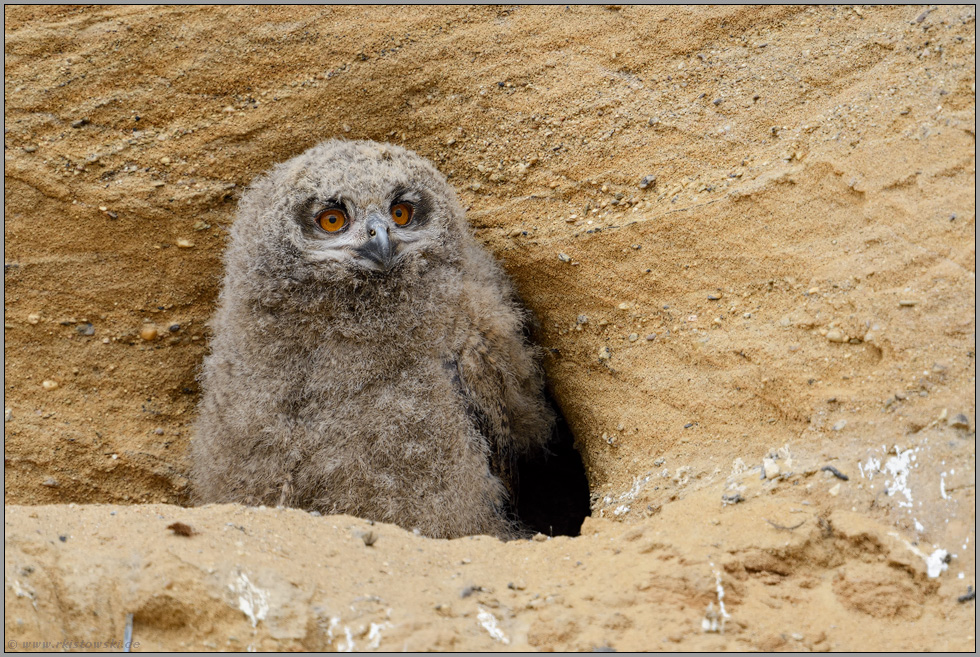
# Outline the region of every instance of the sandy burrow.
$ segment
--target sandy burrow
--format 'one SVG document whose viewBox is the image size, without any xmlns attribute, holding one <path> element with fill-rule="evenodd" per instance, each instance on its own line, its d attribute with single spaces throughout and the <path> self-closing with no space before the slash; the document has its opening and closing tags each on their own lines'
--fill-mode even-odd
<svg viewBox="0 0 980 657">
<path fill-rule="evenodd" d="M 5 11 L 5 638 L 9 641 L 121 641 L 127 613 L 142 648 L 452 648 L 973 650 L 975 602 L 958 602 L 975 580 L 975 7 L 572 7 L 437 8 L 18 7 Z M 225 236 L 240 190 L 267 167 L 333 135 L 394 141 L 419 151 L 451 176 L 479 239 L 501 260 L 537 319 L 551 387 L 578 441 L 592 493 L 592 514 L 580 537 L 503 544 L 484 538 L 433 542 L 384 525 L 368 548 L 362 520 L 312 517 L 298 511 L 220 507 L 189 509 L 186 460 Z M 190 538 L 166 529 L 176 520 L 195 528 Z"/>
</svg>

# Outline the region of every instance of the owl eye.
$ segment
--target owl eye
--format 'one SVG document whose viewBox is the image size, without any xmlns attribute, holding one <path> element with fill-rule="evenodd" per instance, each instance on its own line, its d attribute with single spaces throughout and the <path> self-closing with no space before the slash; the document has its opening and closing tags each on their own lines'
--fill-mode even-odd
<svg viewBox="0 0 980 657">
<path fill-rule="evenodd" d="M 331 232 L 336 232 L 343 228 L 347 222 L 347 217 L 343 210 L 334 208 L 321 212 L 317 217 L 317 222 L 324 231 Z"/>
<path fill-rule="evenodd" d="M 412 219 L 414 210 L 411 204 L 402 202 L 391 207 L 391 217 L 395 224 L 402 226 L 407 225 Z"/>
</svg>

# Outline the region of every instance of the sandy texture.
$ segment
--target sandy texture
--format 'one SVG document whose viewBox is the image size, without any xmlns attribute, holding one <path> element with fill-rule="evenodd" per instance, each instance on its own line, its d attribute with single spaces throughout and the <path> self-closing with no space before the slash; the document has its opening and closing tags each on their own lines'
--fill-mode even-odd
<svg viewBox="0 0 980 657">
<path fill-rule="evenodd" d="M 975 601 L 957 602 L 975 582 L 975 16 L 974 7 L 667 8 L 562 6 L 513 8 L 13 7 L 5 11 L 5 640 L 9 641 L 121 641 L 127 612 L 141 649 L 366 649 L 975 650 Z M 432 159 L 459 189 L 479 239 L 501 259 L 539 321 L 550 384 L 578 442 L 592 489 L 593 511 L 580 536 L 504 544 L 489 538 L 428 541 L 394 527 L 275 509 L 184 508 L 197 370 L 205 351 L 227 229 L 243 186 L 267 168 L 332 135 L 394 141 Z M 177 520 L 194 528 L 190 537 L 166 528 Z"/>
</svg>

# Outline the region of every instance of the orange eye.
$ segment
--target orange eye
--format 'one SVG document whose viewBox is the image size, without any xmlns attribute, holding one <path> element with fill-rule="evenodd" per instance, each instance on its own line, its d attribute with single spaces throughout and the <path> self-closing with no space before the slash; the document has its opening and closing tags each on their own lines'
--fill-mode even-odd
<svg viewBox="0 0 980 657">
<path fill-rule="evenodd" d="M 336 232 L 343 228 L 347 222 L 347 217 L 343 210 L 334 208 L 326 210 L 317 216 L 317 221 L 321 228 L 328 232 Z"/>
<path fill-rule="evenodd" d="M 413 208 L 411 204 L 407 203 L 400 203 L 395 205 L 391 209 L 391 217 L 395 224 L 402 226 L 407 225 L 411 220 L 413 216 Z"/>
</svg>

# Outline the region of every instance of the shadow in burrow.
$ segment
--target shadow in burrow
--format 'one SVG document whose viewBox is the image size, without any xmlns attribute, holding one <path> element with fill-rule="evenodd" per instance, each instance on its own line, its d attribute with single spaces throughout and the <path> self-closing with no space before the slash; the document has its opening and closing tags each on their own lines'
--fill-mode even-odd
<svg viewBox="0 0 980 657">
<path fill-rule="evenodd" d="M 531 531 L 551 536 L 578 536 L 585 518 L 589 516 L 591 511 L 589 486 L 582 459 L 575 446 L 574 436 L 559 406 L 551 392 L 547 390 L 547 400 L 556 415 L 556 423 L 545 451 L 522 460 L 518 464 L 516 504 L 515 512 L 522 525 Z"/>
</svg>

